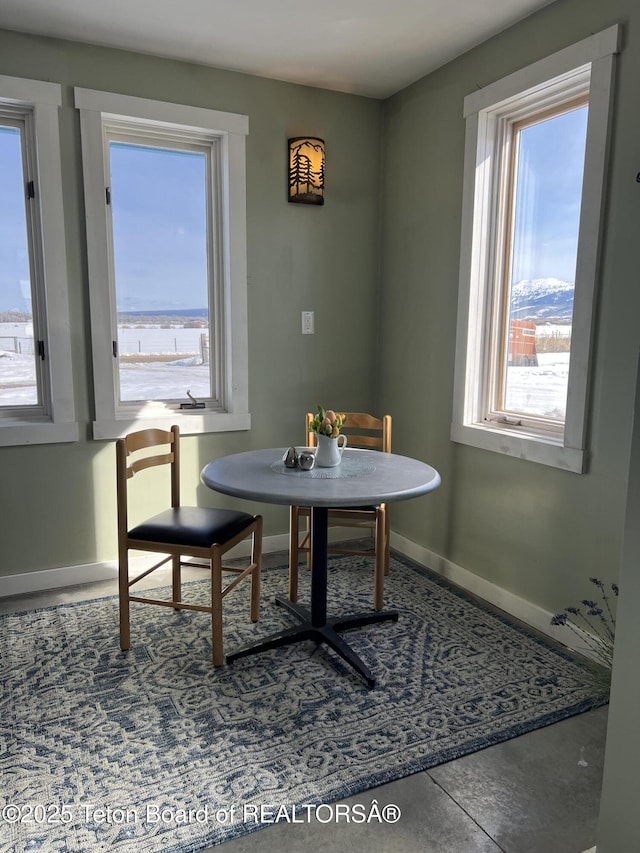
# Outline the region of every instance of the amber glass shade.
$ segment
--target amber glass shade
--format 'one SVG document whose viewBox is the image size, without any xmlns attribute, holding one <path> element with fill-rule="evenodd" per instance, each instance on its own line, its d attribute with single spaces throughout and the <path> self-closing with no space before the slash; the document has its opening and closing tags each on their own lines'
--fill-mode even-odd
<svg viewBox="0 0 640 853">
<path fill-rule="evenodd" d="M 310 137 L 296 137 L 289 139 L 288 144 L 289 167 L 288 172 L 288 201 L 298 203 L 320 205 L 324 204 L 325 142 L 321 139 Z"/>
</svg>

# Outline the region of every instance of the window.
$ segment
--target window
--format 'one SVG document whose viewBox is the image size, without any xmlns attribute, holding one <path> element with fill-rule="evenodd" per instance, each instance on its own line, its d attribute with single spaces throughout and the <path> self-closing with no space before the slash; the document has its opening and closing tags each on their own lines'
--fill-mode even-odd
<svg viewBox="0 0 640 853">
<path fill-rule="evenodd" d="M 43 384 L 36 343 L 39 339 L 38 326 L 37 294 L 34 300 L 36 263 L 34 255 L 37 224 L 31 221 L 31 202 L 34 194 L 30 190 L 30 182 L 25 175 L 32 171 L 25 168 L 31 146 L 27 144 L 27 125 L 31 131 L 30 112 L 19 109 L 6 108 L 0 112 L 0 184 L 4 190 L 0 200 L 0 216 L 3 226 L 0 232 L 4 284 L 2 290 L 2 330 L 0 338 L 8 379 L 0 390 L 0 405 L 4 412 L 30 406 L 35 411 L 42 412 Z"/>
<path fill-rule="evenodd" d="M 74 413 L 68 314 L 66 262 L 61 188 L 58 113 L 61 98 L 59 85 L 17 78 L 0 77 L 0 265 L 0 445 L 13 445 L 77 440 L 78 434 Z"/>
<path fill-rule="evenodd" d="M 247 373 L 245 179 L 244 151 L 248 120 L 242 116 L 86 90 L 75 89 L 76 105 L 81 112 L 96 407 L 94 438 L 114 437 L 152 422 L 178 423 L 185 433 L 249 428 Z"/>
<path fill-rule="evenodd" d="M 466 139 L 459 303 L 452 440 L 577 472 L 585 470 L 586 417 L 591 325 L 596 280 L 613 55 L 617 51 L 618 29 L 613 27 L 465 98 Z"/>
<path fill-rule="evenodd" d="M 109 159 L 111 227 L 117 324 L 116 333 L 118 403 L 137 402 L 149 399 L 187 402 L 186 389 L 197 399 L 212 401 L 220 399 L 214 370 L 220 359 L 209 359 L 210 339 L 218 340 L 220 335 L 216 328 L 220 312 L 209 310 L 210 291 L 214 298 L 219 287 L 215 271 L 211 282 L 208 247 L 215 244 L 209 237 L 211 229 L 207 200 L 212 194 L 212 146 L 181 139 L 130 132 L 106 126 Z"/>
<path fill-rule="evenodd" d="M 498 176 L 498 198 L 502 200 L 503 210 L 498 209 L 498 221 L 503 220 L 503 233 L 496 236 L 504 242 L 504 251 L 496 259 L 497 271 L 489 297 L 493 339 L 489 342 L 496 355 L 488 361 L 493 374 L 488 377 L 486 417 L 489 422 L 522 426 L 561 437 L 565 424 L 581 197 L 582 193 L 588 102 L 583 96 L 528 115 L 525 119 L 505 123 L 504 157 Z"/>
</svg>

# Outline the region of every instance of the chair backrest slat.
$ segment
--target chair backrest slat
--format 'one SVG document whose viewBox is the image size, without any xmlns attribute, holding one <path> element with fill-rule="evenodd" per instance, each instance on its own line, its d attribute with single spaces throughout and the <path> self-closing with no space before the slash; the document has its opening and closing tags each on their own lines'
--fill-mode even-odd
<svg viewBox="0 0 640 853">
<path fill-rule="evenodd" d="M 344 428 L 340 431 L 347 435 L 348 441 L 348 446 L 357 447 L 370 448 L 380 450 L 382 449 L 382 436 L 376 436 L 351 433 L 348 429 Z"/>
<path fill-rule="evenodd" d="M 149 428 L 131 433 L 125 437 L 126 448 L 128 455 L 148 447 L 166 444 L 173 445 L 174 437 L 172 432 L 154 428 Z"/>
<path fill-rule="evenodd" d="M 131 478 L 138 472 L 147 468 L 167 464 L 171 464 L 174 460 L 174 454 L 172 453 L 145 457 L 137 459 L 130 463 L 127 467 L 127 478 Z"/>
<path fill-rule="evenodd" d="M 175 507 L 180 506 L 179 441 L 179 428 L 174 426 L 170 431 L 153 428 L 146 429 L 131 433 L 116 442 L 117 464 L 118 515 L 121 528 L 126 531 L 128 511 L 126 481 L 145 469 L 165 465 L 171 465 L 171 505 Z M 161 448 L 168 446 L 169 450 L 140 456 L 135 455 L 149 448 Z"/>
<path fill-rule="evenodd" d="M 347 418 L 345 425 L 346 428 L 356 428 L 368 430 L 373 430 L 382 431 L 382 420 L 367 413 L 357 413 L 351 412 L 346 414 Z"/>
<path fill-rule="evenodd" d="M 348 446 L 380 450 L 386 452 L 391 452 L 391 416 L 386 415 L 381 419 L 367 413 L 345 412 L 346 420 L 341 432 L 346 434 L 348 441 Z M 311 412 L 306 414 L 307 434 L 305 441 L 311 446 L 317 446 L 317 437 L 315 433 L 308 431 L 314 416 Z"/>
</svg>

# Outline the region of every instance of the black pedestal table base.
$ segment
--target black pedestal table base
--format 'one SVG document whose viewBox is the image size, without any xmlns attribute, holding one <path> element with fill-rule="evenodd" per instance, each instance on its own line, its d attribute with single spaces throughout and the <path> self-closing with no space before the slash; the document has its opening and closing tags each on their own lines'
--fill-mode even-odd
<svg viewBox="0 0 640 853">
<path fill-rule="evenodd" d="M 311 606 L 309 610 L 278 595 L 275 600 L 301 623 L 271 635 L 226 656 L 227 664 L 246 656 L 301 641 L 312 640 L 318 644 L 325 643 L 362 676 L 369 688 L 373 688 L 376 683 L 375 677 L 361 659 L 338 632 L 384 621 L 398 621 L 398 611 L 366 612 L 328 618 L 326 611 L 327 577 L 327 529 L 328 511 L 326 507 L 311 507 L 311 541 L 312 559 Z"/>
<path fill-rule="evenodd" d="M 280 647 L 304 640 L 312 640 L 319 644 L 324 642 L 357 671 L 364 679 L 369 688 L 374 688 L 377 681 L 369 669 L 346 641 L 337 632 L 383 621 L 398 621 L 398 611 L 389 611 L 367 612 L 330 618 L 321 626 L 314 626 L 311 621 L 311 611 L 292 602 L 282 596 L 277 596 L 275 602 L 285 608 L 300 620 L 299 624 L 266 637 L 262 640 L 238 650 L 226 656 L 226 662 L 230 663 L 237 659 L 266 650 Z"/>
</svg>

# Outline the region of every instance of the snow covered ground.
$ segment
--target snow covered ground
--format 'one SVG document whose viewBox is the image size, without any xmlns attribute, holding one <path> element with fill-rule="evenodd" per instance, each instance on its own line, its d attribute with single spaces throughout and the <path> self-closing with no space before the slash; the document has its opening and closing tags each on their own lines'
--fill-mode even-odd
<svg viewBox="0 0 640 853">
<path fill-rule="evenodd" d="M 515 412 L 524 412 L 555 419 L 563 420 L 565 416 L 570 353 L 538 353 L 538 367 L 528 367 L 512 366 L 507 369 L 507 378 L 505 396 L 505 408 Z"/>
<path fill-rule="evenodd" d="M 124 355 L 138 353 L 162 354 L 165 359 L 173 353 L 178 356 L 175 360 L 151 362 L 136 362 L 122 361 L 120 368 L 121 398 L 126 401 L 157 399 L 186 399 L 187 389 L 196 399 L 209 397 L 209 365 L 202 364 L 200 356 L 182 358 L 177 354 L 200 353 L 202 328 L 133 327 L 120 327 L 118 334 L 120 351 Z M 538 353 L 538 366 L 513 366 L 508 368 L 505 398 L 506 408 L 515 412 L 528 412 L 542 416 L 563 419 L 565 413 L 569 363 L 569 352 L 547 353 Z M 32 405 L 36 403 L 36 363 L 34 355 L 27 352 L 20 354 L 1 347 L 10 345 L 11 336 L 25 334 L 24 324 L 0 324 L 0 405 Z M 540 334 L 566 334 L 571 327 L 540 324 L 539 329 Z M 25 338 L 25 351 L 30 348 Z"/>
<path fill-rule="evenodd" d="M 569 353 L 543 353 L 538 356 L 538 367 L 508 367 L 506 397 L 507 407 L 515 412 L 524 411 L 548 417 L 563 418 L 565 413 L 569 360 Z M 169 399 L 186 399 L 187 389 L 197 398 L 209 396 L 209 366 L 198 363 L 199 359 L 194 358 L 166 362 L 144 363 L 123 363 L 120 369 L 122 400 Z M 21 355 L 0 350 L 0 405 L 24 405 L 35 404 L 35 363 L 33 355 Z"/>
<path fill-rule="evenodd" d="M 187 403 L 187 389 L 196 397 L 209 397 L 209 365 L 201 365 L 196 358 L 172 362 L 136 363 L 122 363 L 120 372 L 121 398 L 127 401 L 157 399 L 183 399 Z M 37 404 L 35 363 L 34 356 L 14 353 L 0 350 L 0 406 L 21 405 L 33 405 Z"/>
<path fill-rule="evenodd" d="M 206 328 L 196 328 L 174 327 L 170 328 L 127 326 L 118 326 L 118 341 L 119 351 L 122 355 L 140 353 L 198 353 L 200 349 L 200 340 L 202 335 L 207 333 Z"/>
<path fill-rule="evenodd" d="M 154 399 L 187 399 L 187 389 L 196 398 L 210 396 L 209 365 L 201 363 L 201 357 L 197 356 L 172 360 L 143 363 L 123 361 L 120 366 L 121 399 L 127 401 Z M 0 324 L 0 405 L 33 405 L 37 404 L 36 383 L 36 359 L 32 352 L 33 346 L 32 332 L 22 324 Z M 119 329 L 119 345 L 122 355 L 153 353 L 166 357 L 172 354 L 200 353 L 202 328 L 188 328 L 132 327 Z M 23 352 L 19 353 L 3 347 L 14 346 L 17 337 Z"/>
<path fill-rule="evenodd" d="M 0 350 L 0 405 L 33 405 L 37 403 L 35 360 L 34 355 L 21 354 Z"/>
<path fill-rule="evenodd" d="M 122 401 L 181 399 L 188 403 L 187 390 L 196 398 L 206 398 L 210 396 L 209 365 L 200 363 L 198 358 L 168 362 L 136 363 L 122 363 L 120 369 L 120 387 Z"/>
</svg>

